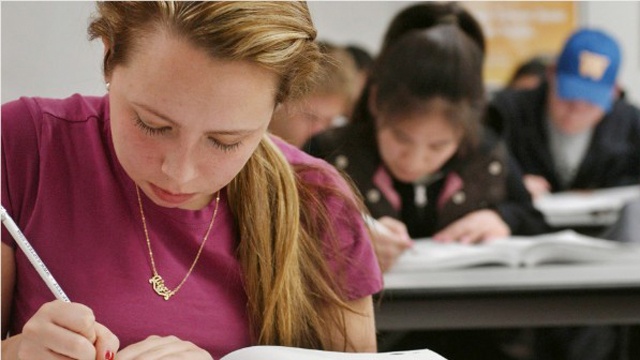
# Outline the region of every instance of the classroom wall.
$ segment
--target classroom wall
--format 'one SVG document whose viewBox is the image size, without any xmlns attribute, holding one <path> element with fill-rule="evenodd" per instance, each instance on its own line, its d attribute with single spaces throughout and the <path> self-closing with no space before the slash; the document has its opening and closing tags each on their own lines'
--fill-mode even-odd
<svg viewBox="0 0 640 360">
<path fill-rule="evenodd" d="M 0 6 L 1 42 L 1 99 L 2 103 L 24 95 L 63 97 L 76 92 L 95 95 L 104 94 L 104 86 L 101 74 L 102 47 L 100 41 L 88 42 L 86 32 L 87 21 L 94 7 L 93 2 L 2 2 Z M 333 41 L 339 44 L 354 43 L 359 44 L 374 53 L 378 50 L 383 32 L 393 16 L 401 9 L 412 3 L 407 1 L 310 1 L 309 6 L 321 39 Z M 601 27 L 616 36 L 623 47 L 624 61 L 621 69 L 620 82 L 624 86 L 631 101 L 640 104 L 640 1 L 590 1 L 580 3 L 580 24 Z"/>
</svg>

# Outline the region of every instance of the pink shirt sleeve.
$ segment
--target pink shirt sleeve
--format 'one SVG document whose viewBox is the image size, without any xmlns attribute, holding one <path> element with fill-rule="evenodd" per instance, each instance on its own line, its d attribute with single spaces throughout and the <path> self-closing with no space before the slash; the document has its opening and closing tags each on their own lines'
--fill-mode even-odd
<svg viewBox="0 0 640 360">
<path fill-rule="evenodd" d="M 2 146 L 1 153 L 1 197 L 2 205 L 19 227 L 23 230 L 33 209 L 36 199 L 34 195 L 38 186 L 37 176 L 39 168 L 38 141 L 40 129 L 36 125 L 32 113 L 38 109 L 30 105 L 29 99 L 20 99 L 2 105 L 1 121 L 1 142 Z M 2 242 L 13 247 L 17 246 L 8 231 L 2 225 Z"/>
<path fill-rule="evenodd" d="M 326 249 L 330 268 L 338 278 L 342 279 L 347 300 L 352 300 L 364 297 L 381 291 L 383 285 L 382 276 L 369 234 L 360 211 L 338 195 L 323 197 L 327 206 L 339 242 L 337 250 Z M 285 154 L 293 164 L 303 164 L 309 167 L 309 170 L 303 171 L 302 175 L 306 181 L 338 189 L 345 195 L 352 198 L 356 196 L 351 188 L 335 168 L 323 160 L 312 157 L 307 154 L 276 141 Z M 333 243 L 327 240 L 325 244 L 330 247 Z"/>
</svg>

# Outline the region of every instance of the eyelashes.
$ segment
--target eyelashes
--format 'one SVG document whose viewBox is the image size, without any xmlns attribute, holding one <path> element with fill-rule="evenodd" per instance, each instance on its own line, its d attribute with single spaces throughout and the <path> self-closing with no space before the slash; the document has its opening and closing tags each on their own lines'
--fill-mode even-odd
<svg viewBox="0 0 640 360">
<path fill-rule="evenodd" d="M 139 116 L 136 115 L 134 119 L 135 125 L 148 135 L 154 136 L 157 135 L 166 134 L 167 132 L 171 130 L 171 128 L 170 127 L 166 127 L 156 128 L 149 126 L 141 120 Z"/>
<path fill-rule="evenodd" d="M 146 134 L 150 136 L 158 136 L 167 134 L 173 129 L 170 127 L 162 127 L 158 128 L 152 127 L 143 122 L 141 118 L 137 114 L 134 119 L 135 126 L 142 130 Z M 219 149 L 225 152 L 229 152 L 237 149 L 242 143 L 241 141 L 231 144 L 226 144 L 219 141 L 213 138 L 209 137 L 208 139 L 208 143 L 215 148 Z"/>
</svg>

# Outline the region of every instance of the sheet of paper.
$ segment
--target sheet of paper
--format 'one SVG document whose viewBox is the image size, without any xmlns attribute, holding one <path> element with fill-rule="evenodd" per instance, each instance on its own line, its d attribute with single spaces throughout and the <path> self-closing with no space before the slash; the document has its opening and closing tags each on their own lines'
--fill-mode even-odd
<svg viewBox="0 0 640 360">
<path fill-rule="evenodd" d="M 223 357 L 221 360 L 253 360 L 257 359 L 264 360 L 447 360 L 433 351 L 426 349 L 397 352 L 377 353 L 350 353 L 327 351 L 313 350 L 289 347 L 273 346 L 254 346 L 235 351 Z"/>
</svg>

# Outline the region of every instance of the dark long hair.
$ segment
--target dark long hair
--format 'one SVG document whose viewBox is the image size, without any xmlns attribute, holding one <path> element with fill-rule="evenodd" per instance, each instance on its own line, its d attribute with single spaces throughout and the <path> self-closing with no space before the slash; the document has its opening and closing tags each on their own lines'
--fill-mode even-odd
<svg viewBox="0 0 640 360">
<path fill-rule="evenodd" d="M 468 36 L 455 24 L 441 24 L 425 30 L 411 30 L 384 48 L 374 64 L 370 79 L 357 105 L 353 118 L 353 122 L 370 122 L 372 126 L 376 126 L 368 105 L 369 101 L 375 101 L 374 105 L 381 113 L 386 114 L 385 121 L 401 121 L 404 116 L 435 111 L 442 113 L 454 127 L 462 131 L 463 136 L 460 146 L 460 154 L 477 145 L 480 132 L 480 121 L 486 102 L 482 75 L 483 53 L 475 41 Z M 376 89 L 375 100 L 370 100 L 372 88 Z"/>
<path fill-rule="evenodd" d="M 484 54 L 486 48 L 484 34 L 480 23 L 472 16 L 470 12 L 455 2 L 434 2 L 430 1 L 414 4 L 404 9 L 395 16 L 389 26 L 384 37 L 382 49 L 394 43 L 399 37 L 412 30 L 427 29 L 437 25 L 446 23 L 455 24 L 477 44 Z"/>
</svg>

